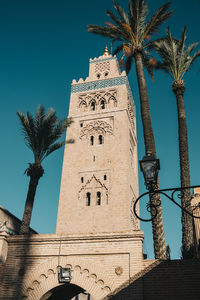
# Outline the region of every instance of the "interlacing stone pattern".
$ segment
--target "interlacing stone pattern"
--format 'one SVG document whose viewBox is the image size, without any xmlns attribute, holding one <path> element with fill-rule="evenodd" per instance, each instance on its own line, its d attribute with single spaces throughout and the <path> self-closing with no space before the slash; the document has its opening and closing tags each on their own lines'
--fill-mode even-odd
<svg viewBox="0 0 200 300">
<path fill-rule="evenodd" d="M 108 134 L 113 135 L 113 130 L 112 126 L 108 123 L 104 121 L 97 120 L 88 123 L 84 126 L 80 133 L 80 139 L 86 138 L 91 135 L 96 133 L 101 134 Z"/>
<path fill-rule="evenodd" d="M 110 90 L 94 92 L 79 95 L 78 104 L 78 109 L 80 109 L 83 111 L 91 110 L 91 104 L 92 102 L 95 103 L 95 109 L 103 110 L 101 104 L 103 100 L 104 105 L 104 109 L 113 107 L 117 107 L 117 90 L 115 89 L 108 89 Z"/>
<path fill-rule="evenodd" d="M 104 62 L 100 62 L 95 64 L 95 73 L 101 72 L 100 73 L 107 71 L 111 70 L 110 69 L 110 62 L 108 61 Z"/>
</svg>

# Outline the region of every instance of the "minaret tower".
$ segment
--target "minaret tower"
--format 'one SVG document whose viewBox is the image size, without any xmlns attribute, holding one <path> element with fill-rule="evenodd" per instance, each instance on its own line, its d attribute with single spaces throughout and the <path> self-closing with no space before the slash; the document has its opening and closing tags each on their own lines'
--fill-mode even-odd
<svg viewBox="0 0 200 300">
<path fill-rule="evenodd" d="M 74 234 L 78 235 L 113 234 L 129 234 L 139 230 L 139 222 L 134 216 L 132 210 L 134 201 L 138 195 L 137 145 L 135 107 L 125 70 L 121 73 L 116 56 L 109 55 L 107 46 L 104 54 L 98 58 L 90 59 L 89 74 L 85 81 L 81 78 L 77 83 L 74 79 L 72 85 L 69 113 L 69 117 L 73 117 L 74 122 L 67 131 L 67 139 L 74 138 L 75 144 L 68 144 L 65 148 L 61 183 L 61 187 L 57 223 L 57 234 L 69 235 Z"/>
</svg>

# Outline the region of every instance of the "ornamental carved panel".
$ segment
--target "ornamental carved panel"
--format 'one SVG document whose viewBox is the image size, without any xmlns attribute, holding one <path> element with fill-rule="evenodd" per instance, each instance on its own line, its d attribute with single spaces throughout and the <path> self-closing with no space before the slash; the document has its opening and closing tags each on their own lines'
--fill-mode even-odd
<svg viewBox="0 0 200 300">
<path fill-rule="evenodd" d="M 84 201 L 86 198 L 85 196 L 88 191 L 91 195 L 91 205 L 95 205 L 96 201 L 96 196 L 97 192 L 100 192 L 101 194 L 102 200 L 101 198 L 102 202 L 103 205 L 108 204 L 108 189 L 105 184 L 103 184 L 99 178 L 98 178 L 93 174 L 91 178 L 81 187 L 78 193 L 78 199 L 83 201 L 82 205 L 83 203 L 84 205 Z"/>
<path fill-rule="evenodd" d="M 100 73 L 105 71 L 109 71 L 110 69 L 110 62 L 108 61 L 104 61 L 106 62 L 99 62 L 95 64 L 95 73 L 101 72 Z"/>
<path fill-rule="evenodd" d="M 91 135 L 95 134 L 95 133 L 104 135 L 108 134 L 113 135 L 113 128 L 108 122 L 99 120 L 95 120 L 88 123 L 83 127 L 80 133 L 80 139 L 86 138 Z"/>
</svg>

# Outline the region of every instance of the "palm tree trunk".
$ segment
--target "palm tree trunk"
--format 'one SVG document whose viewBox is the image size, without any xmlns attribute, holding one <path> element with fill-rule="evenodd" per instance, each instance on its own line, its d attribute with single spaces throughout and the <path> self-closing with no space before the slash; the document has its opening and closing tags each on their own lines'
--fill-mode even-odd
<svg viewBox="0 0 200 300">
<path fill-rule="evenodd" d="M 189 157 L 188 146 L 187 129 L 185 111 L 184 102 L 183 97 L 185 88 L 182 82 L 182 85 L 178 86 L 175 84 L 173 84 L 173 91 L 175 94 L 177 102 L 178 119 L 179 137 L 179 151 L 180 165 L 181 187 L 190 186 L 190 178 Z M 182 210 L 182 258 L 189 258 L 193 257 L 193 249 L 194 245 L 193 234 L 193 221 L 191 217 Z M 181 198 L 182 207 L 187 207 L 187 210 L 191 211 L 191 197 L 190 190 L 185 190 Z"/>
<path fill-rule="evenodd" d="M 149 106 L 149 101 L 147 91 L 146 81 L 145 80 L 142 60 L 142 56 L 141 52 L 137 51 L 135 55 L 136 70 L 140 96 L 141 114 L 142 119 L 143 129 L 145 148 L 146 155 L 151 154 L 156 155 L 155 143 L 151 121 Z M 166 249 L 165 240 L 164 227 L 162 213 L 162 209 L 161 205 L 157 206 L 158 212 L 157 217 L 152 220 L 153 241 L 154 243 L 154 254 L 156 259 L 166 259 Z M 152 198 L 152 201 L 155 205 L 160 200 L 160 196 L 161 195 L 157 194 Z M 159 180 L 156 187 L 159 189 Z M 151 213 L 153 217 L 153 212 L 151 212 Z"/>
<path fill-rule="evenodd" d="M 31 175 L 30 178 L 29 187 L 27 196 L 25 206 L 24 213 L 20 229 L 20 234 L 27 234 L 29 233 L 29 229 L 32 213 L 33 205 L 36 191 L 38 183 L 40 177 L 37 177 L 33 175 Z"/>
</svg>

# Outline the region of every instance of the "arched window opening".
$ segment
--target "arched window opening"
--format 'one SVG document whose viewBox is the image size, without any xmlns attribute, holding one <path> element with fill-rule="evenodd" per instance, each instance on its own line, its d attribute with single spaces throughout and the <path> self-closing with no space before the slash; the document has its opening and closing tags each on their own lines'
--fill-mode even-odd
<svg viewBox="0 0 200 300">
<path fill-rule="evenodd" d="M 101 193 L 99 192 L 97 192 L 97 205 L 101 205 Z"/>
<path fill-rule="evenodd" d="M 79 106 L 82 112 L 85 112 L 87 109 L 87 105 L 85 101 L 82 101 Z"/>
<path fill-rule="evenodd" d="M 91 110 L 94 111 L 95 111 L 95 102 L 93 100 L 91 103 Z"/>
<path fill-rule="evenodd" d="M 101 109 L 105 109 L 105 100 L 101 100 L 100 105 Z"/>
<path fill-rule="evenodd" d="M 90 139 L 90 145 L 94 145 L 94 136 L 91 136 Z"/>
<path fill-rule="evenodd" d="M 110 108 L 111 107 L 117 107 L 117 102 L 115 97 L 113 96 L 112 95 L 109 99 Z"/>
<path fill-rule="evenodd" d="M 101 135 L 100 134 L 98 138 L 99 140 L 99 144 L 103 144 L 103 136 Z"/>
<path fill-rule="evenodd" d="M 90 206 L 91 204 L 91 193 L 89 192 L 87 192 L 86 197 L 86 206 Z"/>
</svg>

